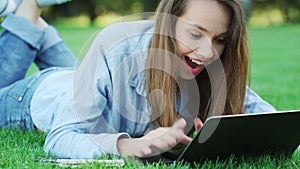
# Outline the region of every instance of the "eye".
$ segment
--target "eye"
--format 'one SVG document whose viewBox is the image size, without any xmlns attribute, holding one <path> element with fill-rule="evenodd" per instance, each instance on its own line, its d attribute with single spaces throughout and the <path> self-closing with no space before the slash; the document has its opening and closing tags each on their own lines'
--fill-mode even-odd
<svg viewBox="0 0 300 169">
<path fill-rule="evenodd" d="M 215 41 L 217 44 L 224 45 L 227 41 L 228 40 L 224 37 L 220 37 L 222 38 L 216 38 Z"/>
<path fill-rule="evenodd" d="M 190 34 L 192 38 L 196 39 L 200 39 L 202 36 L 203 35 L 199 33 L 195 33 L 191 32 Z"/>
</svg>

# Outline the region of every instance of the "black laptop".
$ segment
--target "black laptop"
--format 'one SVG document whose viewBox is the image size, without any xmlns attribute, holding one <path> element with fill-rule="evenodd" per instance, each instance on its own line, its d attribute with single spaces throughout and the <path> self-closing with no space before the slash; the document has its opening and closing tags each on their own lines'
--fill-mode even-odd
<svg viewBox="0 0 300 169">
<path fill-rule="evenodd" d="M 186 147 L 182 153 L 176 154 L 167 152 L 155 157 L 141 159 L 142 162 L 155 162 L 159 160 L 167 162 L 180 161 L 196 163 L 202 162 L 204 160 L 208 159 L 212 160 L 221 159 L 227 159 L 233 155 L 236 157 L 249 157 L 247 156 L 257 157 L 263 155 L 274 155 L 283 154 L 290 155 L 297 149 L 300 144 L 300 110 L 294 110 L 292 111 L 271 112 L 265 113 L 245 114 L 237 115 L 215 116 L 207 119 L 204 124 L 191 143 Z"/>
</svg>

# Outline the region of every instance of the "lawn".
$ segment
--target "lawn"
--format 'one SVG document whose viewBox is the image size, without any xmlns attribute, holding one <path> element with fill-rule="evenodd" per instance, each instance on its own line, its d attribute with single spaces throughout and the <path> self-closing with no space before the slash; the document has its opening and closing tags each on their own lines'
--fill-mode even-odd
<svg viewBox="0 0 300 169">
<path fill-rule="evenodd" d="M 300 59 L 300 25 L 286 25 L 263 28 L 258 28 L 250 27 L 249 32 L 249 37 L 251 61 L 250 86 L 266 100 L 270 102 L 278 110 L 285 110 L 300 109 L 299 99 L 300 101 L 300 65 L 299 67 Z M 61 168 L 53 164 L 36 163 L 33 159 L 47 156 L 43 150 L 43 142 L 46 136 L 42 133 L 36 132 L 25 132 L 16 130 L 0 129 L 0 168 Z M 238 162 L 232 159 L 222 162 L 217 162 L 207 161 L 203 164 L 198 165 L 198 168 L 241 168 L 245 169 L 252 168 L 300 168 L 300 151 L 297 151 L 290 159 L 286 160 L 282 158 L 277 159 L 267 156 L 254 160 L 248 159 Z M 76 55 L 78 55 L 86 41 L 98 28 L 85 28 L 87 29 L 59 27 L 59 30 L 67 43 Z M 136 163 L 128 162 L 124 168 L 139 168 L 140 166 Z M 178 164 L 175 164 L 167 167 L 172 168 L 182 167 L 180 168 L 191 168 L 191 166 Z M 146 168 L 165 168 L 168 166 L 161 164 L 156 165 L 147 165 Z M 106 167 L 96 164 L 91 164 L 93 168 Z M 28 74 L 36 71 L 36 67 L 32 66 Z M 91 166 L 86 165 L 81 168 L 90 168 Z"/>
<path fill-rule="evenodd" d="M 251 63 L 251 82 L 250 86 L 265 99 L 275 106 L 276 110 L 300 109 L 300 54 L 300 25 L 286 25 L 282 26 L 265 28 L 251 28 L 249 32 Z"/>
</svg>

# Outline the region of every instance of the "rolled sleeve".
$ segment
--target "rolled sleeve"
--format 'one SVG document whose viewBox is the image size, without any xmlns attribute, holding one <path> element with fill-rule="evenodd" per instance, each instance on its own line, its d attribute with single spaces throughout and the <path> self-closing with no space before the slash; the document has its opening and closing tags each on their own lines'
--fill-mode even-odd
<svg viewBox="0 0 300 169">
<path fill-rule="evenodd" d="M 97 134 L 88 134 L 78 131 L 63 129 L 63 132 L 57 132 L 53 133 L 47 137 L 45 146 L 44 148 L 46 152 L 51 154 L 59 158 L 84 159 L 94 159 L 99 157 L 105 154 L 114 154 L 119 155 L 117 147 L 117 142 L 119 138 L 130 138 L 130 136 L 126 133 L 109 134 L 105 133 Z"/>
<path fill-rule="evenodd" d="M 112 154 L 120 155 L 118 151 L 117 144 L 118 139 L 123 138 L 130 138 L 129 134 L 125 133 L 119 133 L 115 134 L 108 134 L 96 135 L 97 138 L 94 139 L 99 141 L 96 142 L 96 143 L 101 149 Z"/>
<path fill-rule="evenodd" d="M 13 15 L 14 14 L 9 14 L 5 19 L 2 24 L 3 29 L 7 30 L 16 35 L 22 39 L 33 47 L 39 50 L 42 44 L 42 41 L 44 37 L 44 31 L 32 23 L 27 21 L 27 20 L 19 16 Z"/>
</svg>

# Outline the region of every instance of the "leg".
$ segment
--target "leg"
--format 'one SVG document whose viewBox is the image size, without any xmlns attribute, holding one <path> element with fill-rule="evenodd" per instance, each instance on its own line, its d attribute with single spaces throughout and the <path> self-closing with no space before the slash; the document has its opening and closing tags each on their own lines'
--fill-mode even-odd
<svg viewBox="0 0 300 169">
<path fill-rule="evenodd" d="M 34 24 L 35 24 L 42 27 L 39 28 L 43 29 L 42 25 L 38 25 L 38 21 L 41 14 L 42 10 L 38 5 L 36 1 L 37 0 L 23 0 L 20 4 L 16 11 L 15 10 L 15 15 L 20 16 L 30 21 Z"/>
<path fill-rule="evenodd" d="M 44 25 L 45 29 L 45 34 L 43 43 L 40 50 L 38 51 L 37 56 L 35 62 L 41 71 L 42 70 L 51 67 L 74 67 L 77 62 L 77 59 L 72 52 L 67 46 L 57 31 L 54 27 L 50 26 L 41 18 L 40 18 L 38 22 L 39 25 Z"/>
<path fill-rule="evenodd" d="M 11 15 L 7 16 L 2 25 L 4 31 L 0 34 L 0 61 L 1 59 L 0 68 L 0 76 L 2 80 L 0 82 L 0 88 L 7 86 L 21 79 L 23 79 L 29 67 L 35 59 L 37 52 L 41 46 L 41 43 L 44 36 L 43 30 L 37 27 L 36 27 L 35 23 L 37 23 L 41 10 L 36 4 L 35 0 L 28 0 L 22 1 L 16 12 L 16 16 Z M 29 6 L 31 10 L 27 10 Z M 22 25 L 22 27 L 19 26 Z"/>
<path fill-rule="evenodd" d="M 45 31 L 44 40 L 43 38 L 43 43 L 40 50 L 38 52 L 35 61 L 40 70 L 55 66 L 60 67 L 71 67 L 75 66 L 77 60 L 76 58 L 71 51 L 66 45 L 54 27 L 48 25 L 40 16 L 41 12 L 41 8 L 37 7 L 40 6 L 35 2 L 44 2 L 42 1 L 30 0 L 31 2 L 32 3 L 28 3 L 20 4 L 24 6 L 21 8 L 16 11 L 16 15 L 20 15 L 34 23 L 39 27 Z M 35 6 L 34 7 L 35 12 L 32 14 L 28 14 L 28 10 L 31 6 Z"/>
<path fill-rule="evenodd" d="M 74 66 L 77 60 L 70 50 L 65 44 L 55 29 L 47 24 L 45 21 L 40 18 L 41 9 L 37 4 L 35 0 L 23 0 L 14 15 L 8 15 L 2 25 L 4 31 L 1 35 L 0 42 L 0 78 L 3 79 L 0 83 L 0 88 L 4 87 L 17 81 L 24 78 L 30 65 L 35 61 L 39 68 L 43 69 L 54 66 Z M 18 26 L 22 24 L 22 27 Z"/>
</svg>

